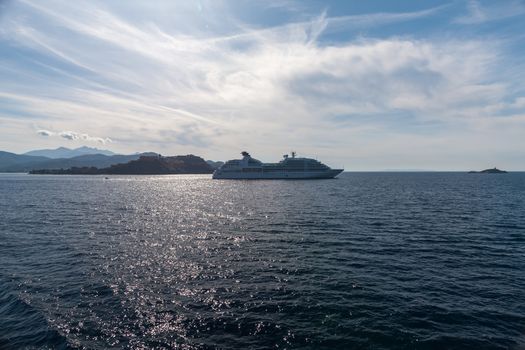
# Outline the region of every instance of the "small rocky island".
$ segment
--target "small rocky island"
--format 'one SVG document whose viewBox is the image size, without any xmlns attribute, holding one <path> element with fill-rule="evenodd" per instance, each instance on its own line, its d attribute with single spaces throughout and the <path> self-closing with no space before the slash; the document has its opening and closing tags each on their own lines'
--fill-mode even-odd
<svg viewBox="0 0 525 350">
<path fill-rule="evenodd" d="M 491 169 L 487 169 L 480 171 L 470 171 L 467 173 L 477 173 L 494 174 L 498 174 L 507 173 L 507 171 L 501 170 L 495 167 Z"/>
<path fill-rule="evenodd" d="M 106 168 L 86 167 L 74 167 L 67 169 L 47 169 L 33 170 L 28 173 L 33 174 L 55 174 L 78 175 L 153 175 L 176 174 L 211 174 L 213 169 L 203 158 L 193 155 L 163 157 L 158 154 L 153 156 L 141 156 L 138 160 L 133 160 L 127 163 L 117 164 L 112 165 Z"/>
</svg>

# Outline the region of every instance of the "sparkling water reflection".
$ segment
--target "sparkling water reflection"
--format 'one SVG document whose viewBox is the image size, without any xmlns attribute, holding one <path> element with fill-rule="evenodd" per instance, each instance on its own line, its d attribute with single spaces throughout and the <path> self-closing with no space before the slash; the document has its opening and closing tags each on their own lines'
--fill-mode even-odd
<svg viewBox="0 0 525 350">
<path fill-rule="evenodd" d="M 117 177 L 0 175 L 0 348 L 173 348 L 190 349 L 221 348 L 505 348 L 525 345 L 525 173 L 490 176 L 453 173 L 348 173 L 335 180 L 303 181 L 212 181 L 209 176 L 123 176 Z"/>
</svg>

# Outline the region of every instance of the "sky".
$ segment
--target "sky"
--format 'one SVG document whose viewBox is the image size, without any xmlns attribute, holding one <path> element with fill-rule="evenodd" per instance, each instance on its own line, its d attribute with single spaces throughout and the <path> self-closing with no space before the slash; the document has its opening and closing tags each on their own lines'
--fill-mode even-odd
<svg viewBox="0 0 525 350">
<path fill-rule="evenodd" d="M 80 1 L 0 0 L 0 150 L 21 153 L 34 149 L 89 146 L 125 153 L 152 151 L 165 155 L 194 154 L 217 161 L 238 158 L 243 149 L 262 161 L 276 161 L 294 149 L 300 156 L 316 158 L 331 166 L 354 170 L 412 169 L 423 170 L 472 170 L 496 166 L 508 170 L 525 170 L 525 1 L 400 1 L 188 0 L 180 1 L 98 0 Z"/>
</svg>

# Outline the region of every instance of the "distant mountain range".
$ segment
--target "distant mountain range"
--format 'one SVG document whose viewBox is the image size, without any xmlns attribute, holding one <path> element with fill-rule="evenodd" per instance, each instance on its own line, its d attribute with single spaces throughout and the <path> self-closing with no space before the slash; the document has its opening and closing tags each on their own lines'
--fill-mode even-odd
<svg viewBox="0 0 525 350">
<path fill-rule="evenodd" d="M 52 150 L 37 150 L 28 152 L 24 154 L 17 154 L 8 152 L 0 151 L 0 172 L 28 172 L 32 170 L 53 169 L 67 169 L 75 167 L 79 168 L 86 167 L 107 168 L 113 165 L 127 163 L 138 159 L 142 156 L 154 156 L 158 154 L 151 152 L 138 153 L 131 155 L 124 155 L 116 154 L 110 151 L 87 147 L 82 147 L 75 149 L 70 149 L 63 147 Z M 220 166 L 223 162 L 205 161 L 213 168 Z"/>
<path fill-rule="evenodd" d="M 33 156 L 38 156 L 45 157 L 53 159 L 64 158 L 71 158 L 79 156 L 86 155 L 100 154 L 108 156 L 116 155 L 115 153 L 108 150 L 103 150 L 84 146 L 75 149 L 71 149 L 63 147 L 60 147 L 56 149 L 47 149 L 35 150 L 24 153 L 24 155 Z"/>
</svg>

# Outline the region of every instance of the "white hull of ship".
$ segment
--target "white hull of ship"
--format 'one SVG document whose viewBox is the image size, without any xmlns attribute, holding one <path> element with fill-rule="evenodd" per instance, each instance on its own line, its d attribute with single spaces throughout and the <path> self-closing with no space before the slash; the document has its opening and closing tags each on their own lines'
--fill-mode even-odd
<svg viewBox="0 0 525 350">
<path fill-rule="evenodd" d="M 240 171 L 232 172 L 223 172 L 215 171 L 213 175 L 213 179 L 329 179 L 334 178 L 341 173 L 344 169 L 329 169 L 331 170 L 313 171 L 300 171 L 286 172 L 288 171 L 279 172 L 271 171 L 273 172 L 256 171 L 244 172 Z"/>
</svg>

